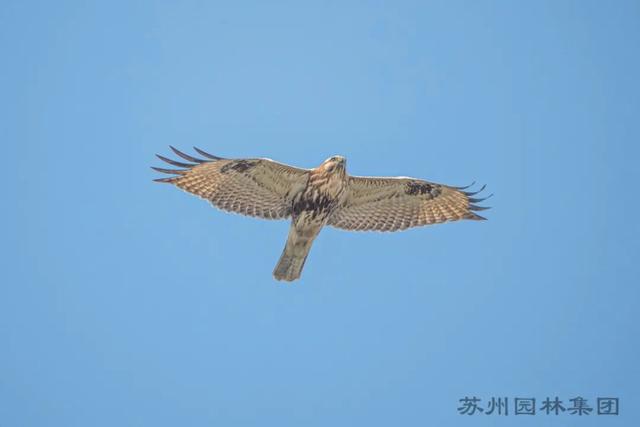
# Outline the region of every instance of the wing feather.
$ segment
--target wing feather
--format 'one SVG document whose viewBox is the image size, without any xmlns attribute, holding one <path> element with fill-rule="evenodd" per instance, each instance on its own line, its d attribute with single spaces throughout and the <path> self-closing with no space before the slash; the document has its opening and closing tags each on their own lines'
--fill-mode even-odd
<svg viewBox="0 0 640 427">
<path fill-rule="evenodd" d="M 266 159 L 223 159 L 198 149 L 195 150 L 208 160 L 199 159 L 170 148 L 179 156 L 196 164 L 189 164 L 174 161 L 158 155 L 161 160 L 173 165 L 186 168 L 182 170 L 153 169 L 163 173 L 172 173 L 179 176 L 158 179 L 155 181 L 173 184 L 186 191 L 209 201 L 215 206 L 223 210 L 266 219 L 284 219 L 291 215 L 292 195 L 303 188 L 308 178 L 308 170 L 297 168 Z"/>
<path fill-rule="evenodd" d="M 397 231 L 412 227 L 465 219 L 478 220 L 485 220 L 473 211 L 488 209 L 472 204 L 484 200 L 469 197 L 475 193 L 466 192 L 458 188 L 407 177 L 363 177 L 351 176 L 349 180 L 346 200 L 343 206 L 337 209 L 330 218 L 328 224 L 338 228 L 356 231 Z"/>
</svg>

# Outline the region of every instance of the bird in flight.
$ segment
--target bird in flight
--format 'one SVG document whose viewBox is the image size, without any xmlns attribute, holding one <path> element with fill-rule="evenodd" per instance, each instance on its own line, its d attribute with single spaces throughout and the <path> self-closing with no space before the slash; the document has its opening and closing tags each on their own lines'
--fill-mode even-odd
<svg viewBox="0 0 640 427">
<path fill-rule="evenodd" d="M 212 155 L 194 147 L 201 158 L 197 158 L 170 147 L 175 154 L 188 162 L 176 161 L 157 154 L 158 159 L 182 169 L 167 169 L 152 167 L 156 171 L 175 176 L 153 180 L 158 182 L 171 184 L 208 201 L 221 210 L 267 219 L 292 219 L 286 244 L 273 273 L 277 280 L 292 281 L 299 278 L 314 239 L 325 225 L 351 231 L 398 231 L 413 227 L 465 219 L 472 220 L 487 219 L 475 213 L 489 208 L 475 205 L 487 198 L 473 198 L 486 187 L 474 192 L 463 191 L 470 187 L 455 187 L 407 177 L 371 177 L 349 176 L 346 171 L 346 158 L 339 156 L 330 157 L 314 169 L 304 169 L 282 164 L 266 158 L 240 159 L 227 159 Z"/>
</svg>

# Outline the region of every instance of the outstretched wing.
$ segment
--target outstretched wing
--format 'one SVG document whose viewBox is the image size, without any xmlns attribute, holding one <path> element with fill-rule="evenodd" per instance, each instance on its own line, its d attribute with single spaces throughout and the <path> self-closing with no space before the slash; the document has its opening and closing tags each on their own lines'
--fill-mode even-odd
<svg viewBox="0 0 640 427">
<path fill-rule="evenodd" d="M 345 204 L 336 210 L 330 218 L 328 224 L 343 229 L 357 231 L 396 231 L 413 227 L 463 219 L 485 220 L 473 211 L 488 209 L 473 204 L 484 200 L 470 197 L 485 189 L 483 187 L 475 193 L 461 191 L 468 187 L 460 188 L 448 186 L 411 178 L 397 177 L 349 177 L 347 198 Z"/>
<path fill-rule="evenodd" d="M 291 213 L 292 200 L 290 196 L 300 190 L 307 184 L 308 170 L 293 167 L 265 159 L 224 159 L 207 153 L 194 147 L 196 151 L 207 159 L 200 159 L 181 152 L 170 146 L 175 154 L 191 163 L 179 162 L 157 155 L 161 160 L 183 169 L 173 170 L 152 167 L 155 171 L 176 175 L 169 178 L 156 179 L 157 182 L 171 183 L 184 190 L 207 200 L 220 209 L 246 215 L 269 219 L 283 219 L 289 217 Z"/>
</svg>

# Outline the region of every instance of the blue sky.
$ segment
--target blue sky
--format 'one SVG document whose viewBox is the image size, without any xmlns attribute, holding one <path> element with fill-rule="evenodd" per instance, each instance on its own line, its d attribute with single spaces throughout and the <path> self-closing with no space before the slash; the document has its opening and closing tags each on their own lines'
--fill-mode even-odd
<svg viewBox="0 0 640 427">
<path fill-rule="evenodd" d="M 0 6 L 1 88 L 0 131 L 5 157 L 0 332 L 0 426 L 255 426 L 523 425 L 631 426 L 639 423 L 638 224 L 640 57 L 640 5 L 634 1 L 438 2 L 4 2 Z M 301 280 L 290 286 L 274 281 L 270 275 L 285 242 L 288 224 L 226 214 L 172 187 L 153 183 L 154 153 L 167 155 L 170 144 L 187 151 L 194 145 L 224 157 L 267 157 L 302 167 L 313 167 L 334 153 L 347 156 L 349 172 L 356 175 L 408 175 L 453 185 L 483 182 L 494 195 L 488 221 L 452 223 L 392 234 L 352 233 L 326 228 L 315 242 Z M 620 416 L 461 416 L 456 409 L 464 396 L 481 397 L 483 407 L 493 396 L 573 398 L 619 397 Z"/>
</svg>

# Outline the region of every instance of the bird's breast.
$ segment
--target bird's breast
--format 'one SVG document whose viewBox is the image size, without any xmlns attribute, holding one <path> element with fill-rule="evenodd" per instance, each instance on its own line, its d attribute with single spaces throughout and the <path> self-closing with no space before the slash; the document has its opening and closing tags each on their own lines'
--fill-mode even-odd
<svg viewBox="0 0 640 427">
<path fill-rule="evenodd" d="M 346 185 L 343 180 L 333 179 L 329 178 L 323 179 L 310 179 L 307 187 L 294 198 L 292 210 L 294 217 L 302 215 L 308 216 L 312 219 L 326 220 L 332 212 L 342 201 Z"/>
</svg>

